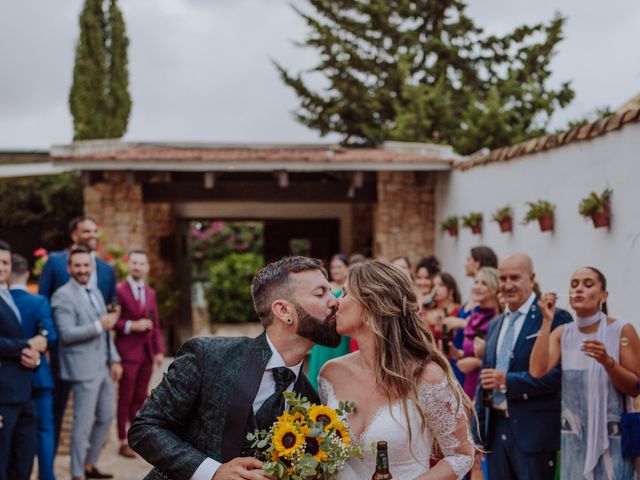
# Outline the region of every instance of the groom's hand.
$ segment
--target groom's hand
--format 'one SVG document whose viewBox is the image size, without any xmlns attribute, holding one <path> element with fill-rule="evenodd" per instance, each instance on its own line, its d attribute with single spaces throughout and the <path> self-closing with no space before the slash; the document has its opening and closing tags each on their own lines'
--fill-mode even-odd
<svg viewBox="0 0 640 480">
<path fill-rule="evenodd" d="M 221 465 L 212 478 L 212 480 L 269 480 L 269 477 L 265 476 L 261 469 L 264 463 L 252 457 L 237 457 L 230 461 Z"/>
</svg>

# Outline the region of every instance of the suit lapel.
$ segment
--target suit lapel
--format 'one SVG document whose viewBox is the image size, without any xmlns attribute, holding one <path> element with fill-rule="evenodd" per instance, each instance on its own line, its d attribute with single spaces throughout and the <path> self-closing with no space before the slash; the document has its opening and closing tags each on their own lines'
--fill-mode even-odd
<svg viewBox="0 0 640 480">
<path fill-rule="evenodd" d="M 266 338 L 266 333 L 264 333 L 252 340 L 253 346 L 249 349 L 247 361 L 233 388 L 225 420 L 221 450 L 223 462 L 226 462 L 240 455 L 242 444 L 248 421 L 253 418 L 253 403 L 257 395 L 265 368 L 272 354 Z"/>
<path fill-rule="evenodd" d="M 513 353 L 514 353 L 510 360 L 510 367 L 514 360 L 515 357 L 522 348 L 527 338 L 531 335 L 537 332 L 540 328 L 540 314 L 537 305 L 538 298 L 536 297 L 526 316 L 521 330 L 514 346 Z"/>
<path fill-rule="evenodd" d="M 24 338 L 24 331 L 22 326 L 20 322 L 16 316 L 12 308 L 8 305 L 4 299 L 0 295 L 0 306 L 4 312 L 6 317 L 12 321 L 17 329 L 18 329 Z"/>
</svg>

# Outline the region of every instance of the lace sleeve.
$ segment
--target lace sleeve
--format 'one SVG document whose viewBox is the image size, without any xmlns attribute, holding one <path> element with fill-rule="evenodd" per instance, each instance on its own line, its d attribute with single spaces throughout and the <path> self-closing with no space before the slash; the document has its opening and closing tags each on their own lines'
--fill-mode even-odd
<svg viewBox="0 0 640 480">
<path fill-rule="evenodd" d="M 471 435 L 470 423 L 462 403 L 458 404 L 457 400 L 445 377 L 440 383 L 424 383 L 420 385 L 420 400 L 425 410 L 427 424 L 438 443 L 444 455 L 444 461 L 448 462 L 457 477 L 461 478 L 471 469 L 474 459 L 474 445 Z"/>
<path fill-rule="evenodd" d="M 329 401 L 330 397 L 334 395 L 333 388 L 332 384 L 322 376 L 318 376 L 318 391 L 320 399 L 322 404 L 327 405 Z"/>
</svg>

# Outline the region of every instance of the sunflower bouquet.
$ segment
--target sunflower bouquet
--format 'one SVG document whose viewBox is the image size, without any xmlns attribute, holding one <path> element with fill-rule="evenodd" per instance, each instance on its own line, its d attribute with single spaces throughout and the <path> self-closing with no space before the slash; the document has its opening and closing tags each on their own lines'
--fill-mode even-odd
<svg viewBox="0 0 640 480">
<path fill-rule="evenodd" d="M 273 476 L 285 480 L 304 480 L 313 479 L 334 480 L 345 462 L 352 457 L 360 455 L 359 447 L 352 445 L 348 427 L 345 421 L 346 414 L 355 411 L 355 404 L 351 402 L 341 402 L 337 410 L 324 405 L 311 404 L 305 397 L 296 396 L 293 392 L 284 392 L 289 409 L 281 415 L 269 430 L 257 430 L 247 436 L 260 459 L 264 461 L 263 469 L 266 475 Z"/>
</svg>

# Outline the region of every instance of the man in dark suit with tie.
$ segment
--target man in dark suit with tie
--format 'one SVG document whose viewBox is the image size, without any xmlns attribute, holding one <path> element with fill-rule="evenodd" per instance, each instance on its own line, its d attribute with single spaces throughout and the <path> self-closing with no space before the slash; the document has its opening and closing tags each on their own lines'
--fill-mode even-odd
<svg viewBox="0 0 640 480">
<path fill-rule="evenodd" d="M 162 366 L 164 349 L 158 316 L 158 311 L 155 291 L 145 283 L 149 270 L 148 256 L 144 250 L 131 250 L 128 255 L 128 265 L 129 275 L 127 279 L 117 284 L 116 288 L 121 308 L 120 317 L 115 327 L 116 334 L 115 344 L 122 360 L 123 374 L 119 384 L 117 411 L 118 435 L 121 443 L 119 454 L 128 458 L 134 458 L 135 454 L 128 445 L 126 435 L 127 429 L 147 397 L 148 388 L 154 365 Z"/>
<path fill-rule="evenodd" d="M 560 402 L 561 372 L 559 366 L 540 379 L 534 379 L 529 373 L 529 357 L 542 323 L 542 316 L 537 304 L 538 299 L 533 291 L 535 275 L 531 258 L 522 253 L 512 253 L 502 258 L 498 264 L 500 290 L 507 304 L 505 312 L 490 323 L 488 331 L 476 402 L 482 442 L 488 450 L 487 461 L 490 478 L 522 480 L 550 480 L 554 478 L 556 454 L 560 446 Z M 572 320 L 567 311 L 556 309 L 552 328 Z M 482 388 L 489 394 L 483 395 Z"/>
<path fill-rule="evenodd" d="M 56 342 L 57 338 L 56 330 L 52 319 L 50 306 L 46 297 L 28 292 L 27 285 L 29 274 L 29 266 L 27 260 L 19 254 L 12 254 L 12 271 L 10 283 L 10 293 L 21 315 L 23 329 L 27 337 L 33 337 L 39 335 L 46 337 L 48 343 Z M 32 380 L 33 398 L 35 406 L 38 431 L 37 453 L 38 461 L 38 472 L 40 480 L 55 480 L 54 468 L 55 444 L 53 421 L 53 380 L 46 355 L 41 355 L 41 365 L 34 371 Z"/>
<path fill-rule="evenodd" d="M 34 407 L 32 401 L 32 373 L 40 364 L 40 353 L 46 350 L 47 344 L 46 339 L 39 334 L 28 339 L 23 328 L 21 315 L 8 289 L 8 282 L 11 272 L 11 249 L 7 243 L 0 239 L 0 480 L 29 480 L 37 443 L 37 431 Z"/>
<path fill-rule="evenodd" d="M 119 357 L 110 334 L 119 316 L 119 310 L 109 314 L 100 291 L 91 285 L 89 280 L 93 267 L 89 250 L 84 247 L 75 247 L 69 254 L 68 266 L 72 278 L 53 294 L 51 304 L 59 338 L 60 378 L 71 383 L 74 400 L 74 418 L 72 430 L 71 459 L 71 480 L 83 480 L 87 478 L 112 478 L 111 474 L 100 472 L 95 465 L 101 452 L 106 435 L 114 417 L 115 403 L 114 382 L 118 381 L 122 371 Z"/>
<path fill-rule="evenodd" d="M 194 338 L 184 344 L 166 375 L 139 412 L 129 431 L 129 442 L 132 448 L 155 467 L 146 479 L 205 480 L 266 479 L 261 469 L 262 463 L 251 456 L 251 444 L 245 437 L 256 428 L 268 428 L 285 408 L 282 391 L 291 390 L 319 403 L 318 395 L 302 372 L 302 364 L 306 353 L 314 343 L 336 347 L 341 340 L 335 329 L 335 317 L 338 301 L 331 293 L 326 272 L 318 260 L 301 257 L 288 257 L 267 265 L 255 277 L 252 284 L 252 295 L 256 311 L 266 331 L 255 338 Z"/>
<path fill-rule="evenodd" d="M 114 268 L 106 262 L 96 256 L 99 236 L 97 222 L 89 217 L 84 216 L 72 219 L 69 224 L 69 233 L 72 243 L 72 248 L 76 246 L 84 246 L 90 250 L 94 266 L 89 280 L 91 285 L 99 289 L 106 304 L 113 303 L 115 292 L 116 277 Z M 39 293 L 50 299 L 56 290 L 67 282 L 70 277 L 67 267 L 69 250 L 57 252 L 51 252 L 42 270 L 39 281 Z M 57 344 L 51 343 L 51 368 L 55 383 L 54 396 L 54 418 L 55 440 L 57 445 L 63 418 L 70 391 L 70 384 L 60 379 L 57 350 Z"/>
</svg>

